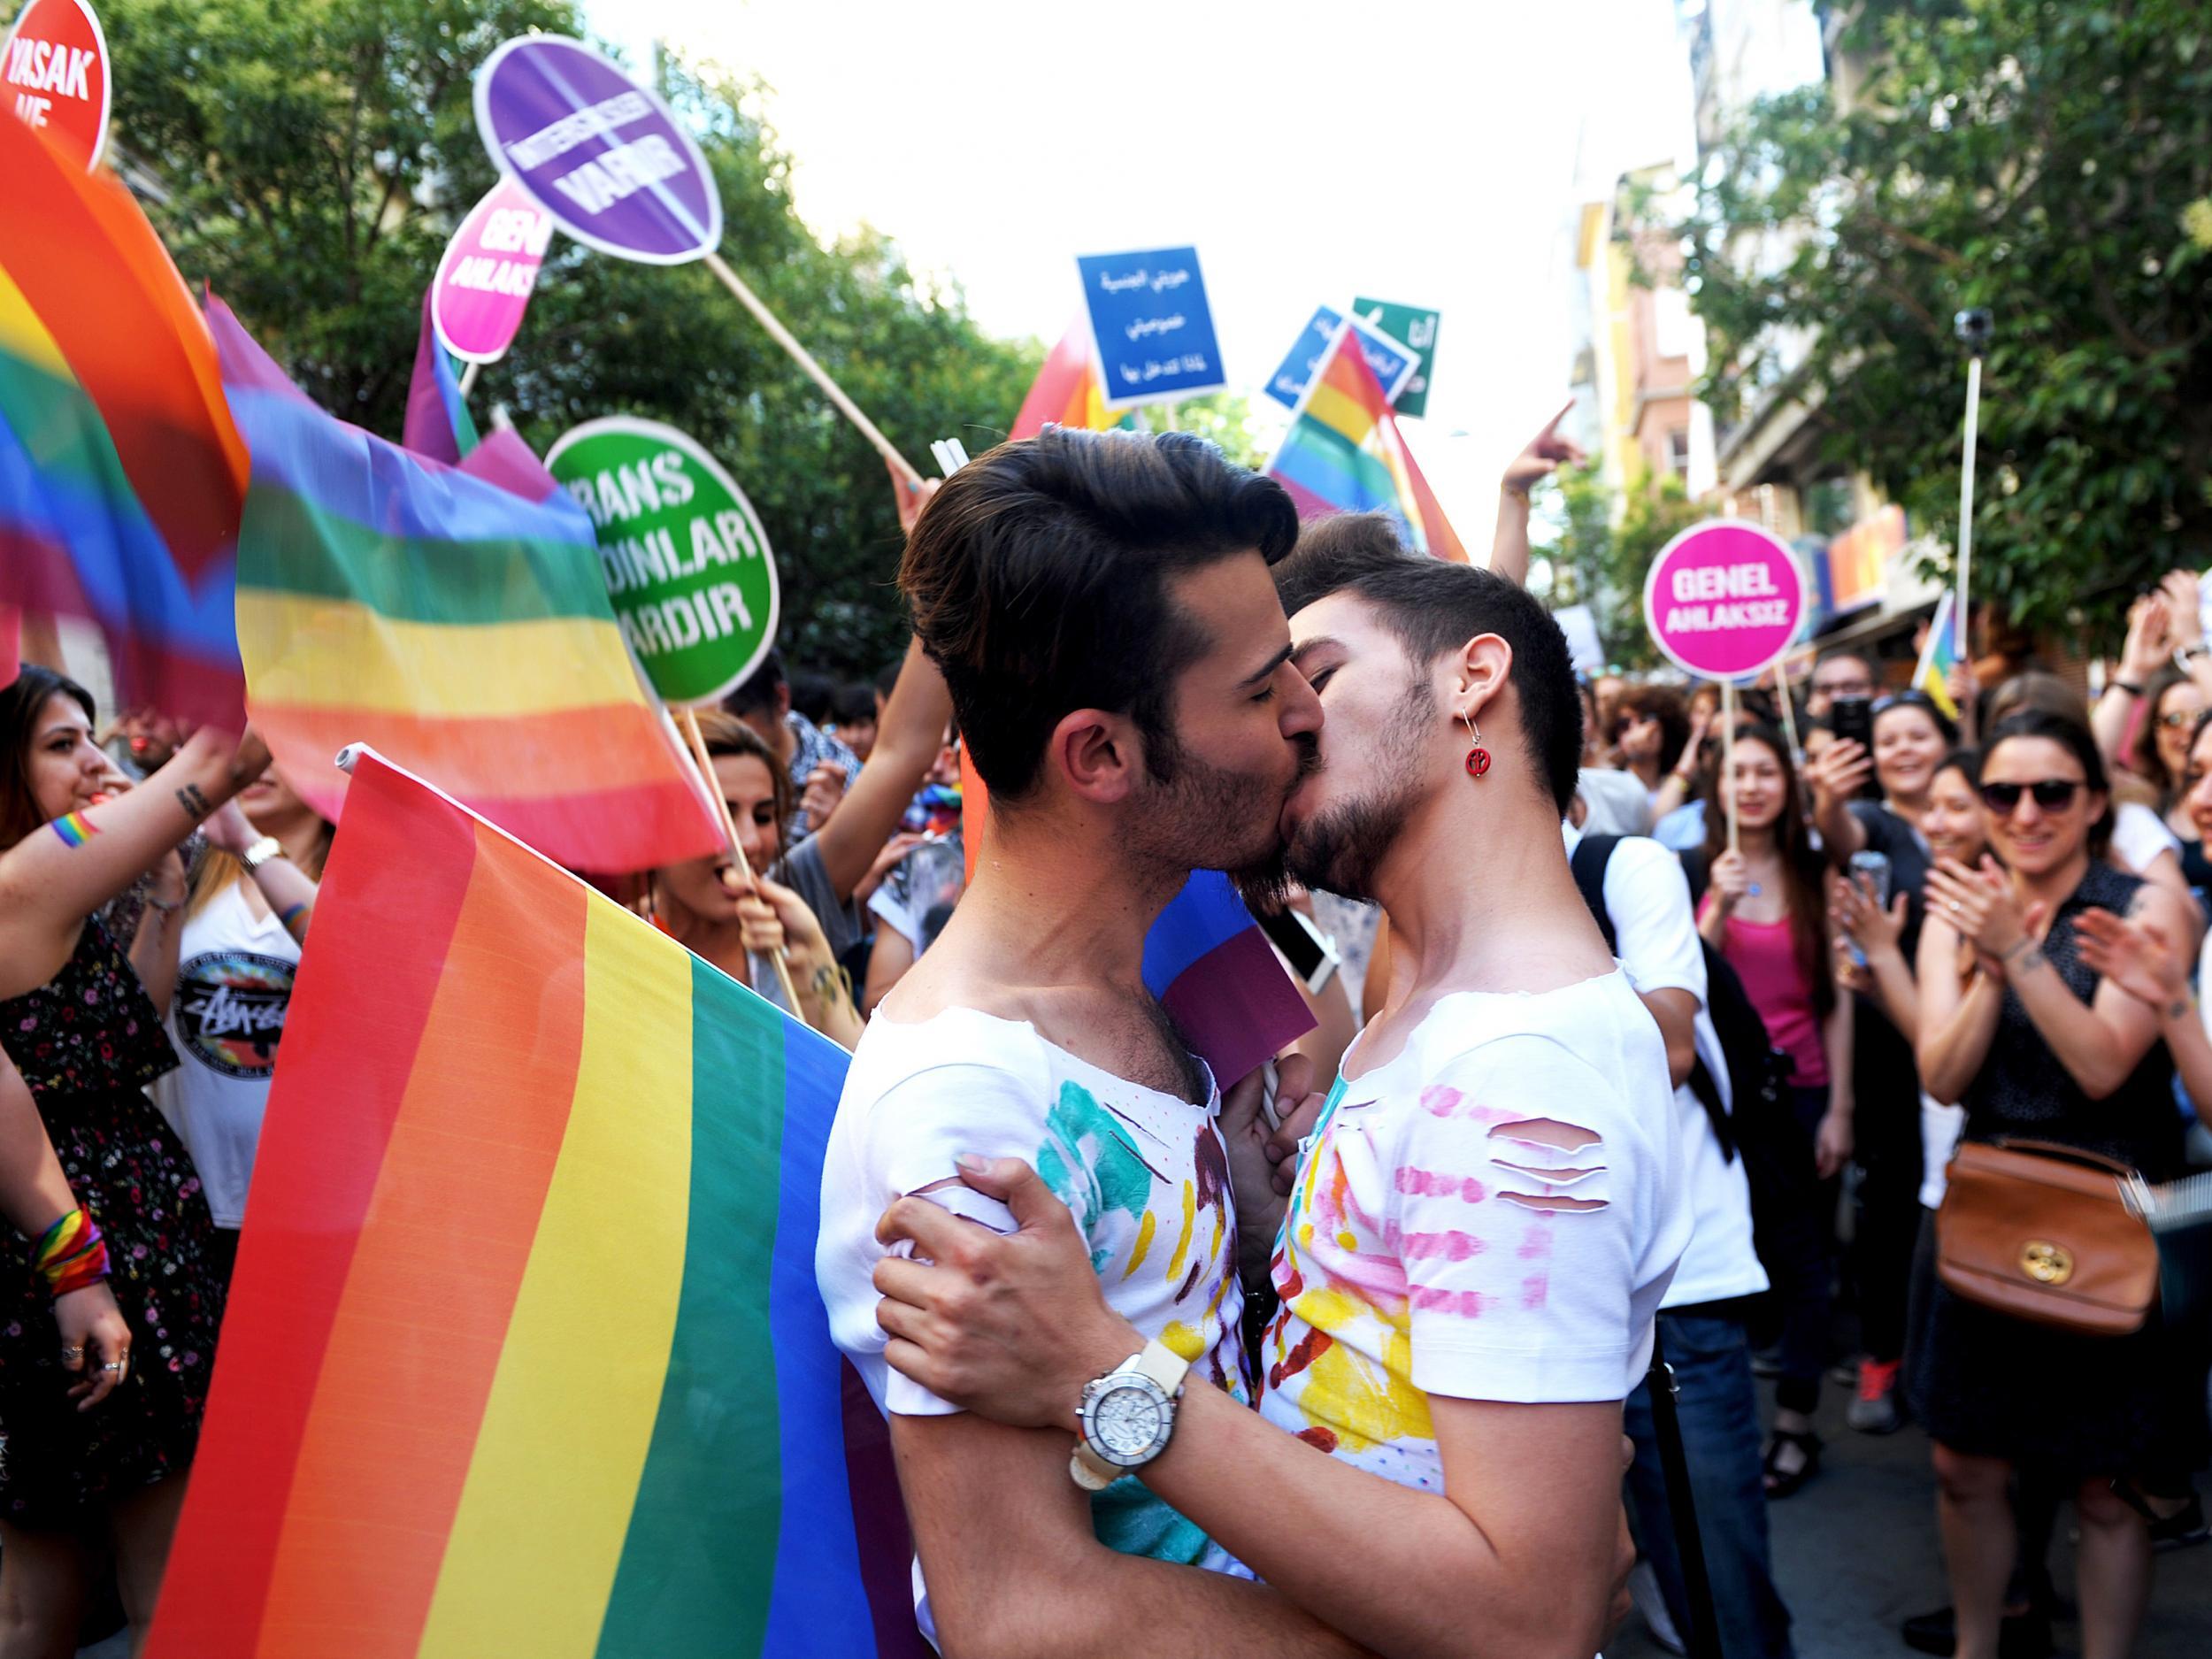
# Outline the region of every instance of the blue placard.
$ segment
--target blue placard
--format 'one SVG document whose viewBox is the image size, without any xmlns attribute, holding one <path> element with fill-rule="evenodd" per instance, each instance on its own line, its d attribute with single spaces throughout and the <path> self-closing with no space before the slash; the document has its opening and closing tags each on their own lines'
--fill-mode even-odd
<svg viewBox="0 0 2212 1659">
<path fill-rule="evenodd" d="M 1114 410 L 1225 389 L 1226 382 L 1195 249 L 1185 247 L 1078 257 L 1087 311 L 1095 341 L 1106 407 Z"/>
<path fill-rule="evenodd" d="M 1326 305 L 1318 307 L 1263 388 L 1266 394 L 1286 407 L 1295 409 L 1309 380 L 1316 372 L 1343 319 L 1340 313 Z M 1381 387 L 1386 401 L 1393 401 L 1419 366 L 1420 356 L 1355 317 L 1352 323 L 1366 361 Z"/>
</svg>

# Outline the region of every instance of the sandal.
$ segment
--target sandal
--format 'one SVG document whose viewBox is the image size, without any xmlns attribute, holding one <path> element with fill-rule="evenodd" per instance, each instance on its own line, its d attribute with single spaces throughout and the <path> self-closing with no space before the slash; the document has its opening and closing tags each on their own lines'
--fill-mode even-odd
<svg viewBox="0 0 2212 1659">
<path fill-rule="evenodd" d="M 1770 1434 L 1763 1461 L 1763 1481 L 1766 1495 L 1770 1500 L 1778 1500 L 1793 1494 L 1818 1471 L 1823 1442 L 1813 1431 L 1795 1432 L 1777 1429 Z M 1785 1471 L 1779 1465 L 1780 1453 L 1786 1446 L 1800 1451 L 1803 1461 L 1796 1470 Z"/>
</svg>

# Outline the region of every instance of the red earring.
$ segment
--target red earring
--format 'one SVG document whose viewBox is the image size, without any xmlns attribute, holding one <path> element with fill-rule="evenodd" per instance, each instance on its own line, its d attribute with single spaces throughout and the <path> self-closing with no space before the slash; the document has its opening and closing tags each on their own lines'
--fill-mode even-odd
<svg viewBox="0 0 2212 1659">
<path fill-rule="evenodd" d="M 1469 716 L 1463 714 L 1462 718 L 1469 731 L 1471 746 L 1464 762 L 1470 777 L 1479 780 L 1486 775 L 1491 765 L 1491 757 L 1487 749 L 1482 747 L 1480 734 Z"/>
</svg>

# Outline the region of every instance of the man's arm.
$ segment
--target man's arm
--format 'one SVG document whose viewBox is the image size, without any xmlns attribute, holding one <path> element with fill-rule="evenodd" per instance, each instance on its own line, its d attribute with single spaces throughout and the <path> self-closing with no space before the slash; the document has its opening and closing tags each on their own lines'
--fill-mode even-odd
<svg viewBox="0 0 2212 1659">
<path fill-rule="evenodd" d="M 1684 989 L 1664 988 L 1638 994 L 1657 1024 L 1665 1044 L 1671 1087 L 1678 1089 L 1686 1082 L 1697 1062 L 1694 1019 L 1699 1007 L 1697 997 Z"/>
<path fill-rule="evenodd" d="M 1630 1561 L 1618 1494 L 1623 1468 L 1620 1402 L 1513 1405 L 1428 1397 L 1448 1495 L 1398 1486 L 1315 1450 L 1212 1388 L 1186 1386 L 1170 1448 L 1143 1471 L 1146 1484 L 1294 1602 L 1325 1613 L 1338 1629 L 1389 1659 L 1586 1659 L 1598 1648 Z M 888 1363 L 938 1397 L 986 1405 L 995 1417 L 1043 1430 L 1064 1458 L 1083 1383 L 1125 1360 L 1143 1345 L 1134 1328 L 1103 1302 L 1073 1218 L 1025 1164 L 1002 1159 L 963 1179 L 1003 1200 L 1021 1227 L 1008 1238 L 966 1227 L 927 1201 L 904 1200 L 885 1213 L 879 1237 L 911 1239 L 922 1261 L 886 1257 L 874 1271 Z"/>
<path fill-rule="evenodd" d="M 1003 1427 L 967 1414 L 891 1417 L 893 1448 L 944 1659 L 1118 1659 L 1147 1648 L 1164 1654 L 1265 1654 L 1292 1659 L 1344 1659 L 1364 1651 L 1265 1586 L 1221 1573 L 1118 1553 L 1097 1541 L 1085 1496 L 1069 1477 L 1070 1438 L 1056 1431 Z M 1254 1415 L 1202 1384 L 1186 1396 L 1211 1395 L 1238 1416 Z"/>
</svg>

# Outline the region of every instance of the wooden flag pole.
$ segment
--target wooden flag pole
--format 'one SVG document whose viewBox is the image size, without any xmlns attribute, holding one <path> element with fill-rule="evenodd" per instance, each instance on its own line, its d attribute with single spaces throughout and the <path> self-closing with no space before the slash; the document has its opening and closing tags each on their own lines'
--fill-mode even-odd
<svg viewBox="0 0 2212 1659">
<path fill-rule="evenodd" d="M 465 400 L 469 396 L 479 377 L 482 366 L 480 363 L 471 361 L 466 365 L 459 379 L 458 385 L 459 395 Z"/>
<path fill-rule="evenodd" d="M 918 489 L 923 479 L 808 351 L 717 252 L 709 250 L 703 262 L 826 394 L 841 412 L 855 425 L 911 489 Z"/>
<path fill-rule="evenodd" d="M 1732 853 L 1740 852 L 1740 834 L 1735 797 L 1736 785 L 1732 766 L 1732 757 L 1736 722 L 1736 695 L 1733 681 L 1724 680 L 1721 683 L 1723 698 L 1722 716 L 1724 723 L 1721 794 L 1726 818 L 1728 850 Z"/>
<path fill-rule="evenodd" d="M 1780 714 L 1791 755 L 1793 767 L 1801 771 L 1804 761 L 1793 711 L 1793 703 L 1786 665 L 1786 656 L 1776 663 L 1776 687 Z"/>
<path fill-rule="evenodd" d="M 757 883 L 740 841 L 726 797 L 714 772 L 710 757 L 693 710 L 687 708 L 676 711 L 710 798 L 713 801 L 731 852 L 748 887 L 757 894 Z M 770 957 L 789 1010 L 795 1018 L 804 1018 L 784 952 L 780 949 Z"/>
</svg>

